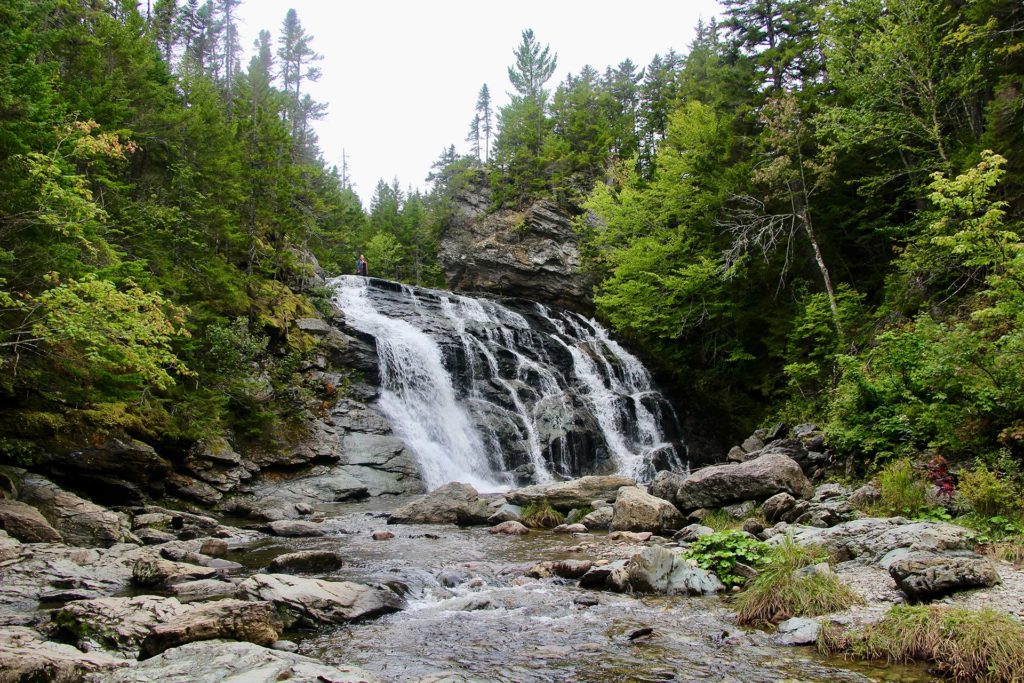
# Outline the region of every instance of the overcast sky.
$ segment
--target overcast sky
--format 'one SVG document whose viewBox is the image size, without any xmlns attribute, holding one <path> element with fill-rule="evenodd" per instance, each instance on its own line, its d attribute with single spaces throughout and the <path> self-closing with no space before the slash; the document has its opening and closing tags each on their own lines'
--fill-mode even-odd
<svg viewBox="0 0 1024 683">
<path fill-rule="evenodd" d="M 316 125 L 326 161 L 341 165 L 343 148 L 349 159 L 350 177 L 366 206 L 378 180 L 398 177 L 402 186 L 424 187 L 429 167 L 447 145 L 454 144 L 460 152 L 469 151 L 465 139 L 481 84 L 488 83 L 496 107 L 509 101 L 507 71 L 524 28 L 532 28 L 541 44 L 549 44 L 558 57 L 558 68 L 551 85 L 589 63 L 600 71 L 627 58 L 644 67 L 656 53 L 664 54 L 670 47 L 685 54 L 699 18 L 709 19 L 720 10 L 715 0 L 513 0 L 501 3 L 460 0 L 386 0 L 347 2 L 332 0 L 244 0 L 240 8 L 240 31 L 247 64 L 258 30 L 269 29 L 276 41 L 287 8 L 295 8 L 306 31 L 314 36 L 313 48 L 323 56 L 323 78 L 308 89 L 314 98 L 329 105 L 328 115 Z"/>
</svg>

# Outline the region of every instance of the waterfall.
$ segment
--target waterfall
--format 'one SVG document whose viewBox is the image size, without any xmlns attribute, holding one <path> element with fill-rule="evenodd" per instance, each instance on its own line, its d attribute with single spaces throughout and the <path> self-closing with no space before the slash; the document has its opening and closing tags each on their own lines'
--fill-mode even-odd
<svg viewBox="0 0 1024 683">
<path fill-rule="evenodd" d="M 541 483 L 584 474 L 617 472 L 645 481 L 653 477 L 655 466 L 681 469 L 685 466 L 669 436 L 678 432 L 672 408 L 656 390 L 647 369 L 600 325 L 577 314 L 519 300 L 498 301 L 353 276 L 341 276 L 330 283 L 348 326 L 375 337 L 380 370 L 381 393 L 378 406 L 418 459 L 424 482 L 430 490 L 450 481 L 464 481 L 483 491 L 501 490 L 528 481 Z"/>
</svg>

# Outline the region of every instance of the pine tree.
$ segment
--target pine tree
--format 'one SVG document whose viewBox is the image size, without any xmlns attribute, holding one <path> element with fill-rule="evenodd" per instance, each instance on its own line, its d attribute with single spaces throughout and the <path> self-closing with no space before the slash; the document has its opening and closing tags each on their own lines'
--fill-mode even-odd
<svg viewBox="0 0 1024 683">
<path fill-rule="evenodd" d="M 296 151 L 301 154 L 305 152 L 309 135 L 308 124 L 310 118 L 316 118 L 324 112 L 309 98 L 303 96 L 302 88 L 305 83 L 318 81 L 322 72 L 314 64 L 323 58 L 311 48 L 312 37 L 305 32 L 294 9 L 288 9 L 278 40 L 277 54 L 280 64 L 280 73 L 284 92 L 290 96 L 291 104 L 289 115 L 293 136 L 297 142 Z"/>
<path fill-rule="evenodd" d="M 478 161 L 482 161 L 482 151 L 480 139 L 481 135 L 481 122 L 479 114 L 475 114 L 471 121 L 469 131 L 465 141 L 470 143 L 470 149 L 471 153 Z"/>
<path fill-rule="evenodd" d="M 479 122 L 478 127 L 484 138 L 484 158 L 485 162 L 490 162 L 491 138 L 493 130 L 493 113 L 490 94 L 488 86 L 485 82 L 480 89 L 476 105 L 476 111 Z"/>
<path fill-rule="evenodd" d="M 542 106 L 547 96 L 544 86 L 554 73 L 557 66 L 557 54 L 550 54 L 550 46 L 541 47 L 534 35 L 533 29 L 525 29 L 522 33 L 522 42 L 513 53 L 517 61 L 514 66 L 508 67 L 508 78 L 521 97 L 533 100 Z"/>
</svg>

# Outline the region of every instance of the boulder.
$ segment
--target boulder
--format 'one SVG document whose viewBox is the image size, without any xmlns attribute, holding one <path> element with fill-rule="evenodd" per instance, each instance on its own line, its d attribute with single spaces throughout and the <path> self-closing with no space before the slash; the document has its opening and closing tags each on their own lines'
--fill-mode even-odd
<svg viewBox="0 0 1024 683">
<path fill-rule="evenodd" d="M 508 521 L 522 522 L 522 507 L 505 503 L 486 520 L 488 524 L 496 525 Z"/>
<path fill-rule="evenodd" d="M 691 524 L 677 531 L 673 536 L 673 540 L 688 543 L 692 543 L 702 537 L 711 535 L 715 533 L 714 529 L 698 524 Z"/>
<path fill-rule="evenodd" d="M 682 473 L 665 470 L 658 472 L 649 487 L 649 493 L 654 496 L 669 501 L 674 501 L 675 495 L 679 488 L 687 477 Z"/>
<path fill-rule="evenodd" d="M 626 560 L 619 560 L 603 565 L 593 565 L 584 575 L 580 577 L 580 587 L 592 589 L 604 589 L 607 585 L 613 573 L 620 572 L 625 573 Z"/>
<path fill-rule="evenodd" d="M 779 454 L 767 454 L 743 463 L 712 466 L 698 470 L 684 481 L 677 492 L 674 502 L 682 511 L 705 507 L 720 507 L 731 503 L 749 500 L 764 500 L 780 492 L 786 492 L 796 497 L 809 498 L 813 495 L 813 487 L 797 463 L 790 458 Z"/>
<path fill-rule="evenodd" d="M 568 559 L 553 562 L 551 570 L 553 574 L 560 577 L 570 579 L 579 579 L 591 570 L 593 566 L 593 562 L 589 560 L 578 560 Z"/>
<path fill-rule="evenodd" d="M 341 568 L 344 564 L 344 556 L 339 552 L 327 550 L 309 550 L 284 554 L 273 559 L 268 566 L 268 571 L 272 573 L 319 572 L 331 572 Z"/>
<path fill-rule="evenodd" d="M 989 559 L 974 555 L 970 556 L 924 553 L 912 553 L 906 557 L 890 564 L 888 570 L 898 587 L 913 600 L 929 600 L 967 589 L 994 586 L 1001 581 L 993 563 Z"/>
<path fill-rule="evenodd" d="M 564 482 L 535 485 L 511 491 L 505 495 L 507 502 L 522 506 L 545 501 L 558 511 L 567 512 L 575 508 L 590 505 L 592 500 L 599 499 L 610 502 L 615 500 L 621 487 L 636 486 L 631 478 L 618 475 L 606 475 L 604 476 L 588 476 Z"/>
<path fill-rule="evenodd" d="M 876 486 L 869 483 L 855 490 L 849 497 L 849 503 L 854 507 L 860 509 L 864 509 L 878 502 L 881 497 L 881 490 Z"/>
<path fill-rule="evenodd" d="M 488 529 L 488 533 L 492 534 L 520 536 L 529 534 L 530 530 L 524 525 L 517 521 L 507 521 L 499 524 Z"/>
<path fill-rule="evenodd" d="M 88 683 L 214 683 L 225 680 L 253 683 L 274 683 L 285 680 L 300 683 L 326 682 L 337 683 L 381 683 L 381 679 L 361 669 L 343 665 L 327 665 L 310 658 L 296 654 L 267 648 L 247 642 L 234 642 L 214 640 L 190 643 L 166 651 L 125 670 L 87 678 Z"/>
<path fill-rule="evenodd" d="M 325 532 L 319 523 L 301 520 L 279 520 L 268 523 L 268 527 L 271 533 L 276 536 L 287 537 L 314 537 L 323 536 Z"/>
<path fill-rule="evenodd" d="M 788 529 L 796 543 L 803 545 L 817 545 L 832 553 L 837 562 L 857 559 L 866 562 L 881 562 L 886 555 L 895 550 L 940 552 L 952 550 L 970 550 L 974 544 L 974 533 L 965 528 L 943 522 L 912 521 L 899 517 L 889 518 L 864 518 L 842 523 L 830 528 L 794 527 Z M 784 535 L 780 534 L 772 537 L 769 543 L 777 543 Z"/>
<path fill-rule="evenodd" d="M 588 533 L 588 528 L 583 524 L 577 523 L 575 524 L 561 524 L 552 529 L 552 533 L 561 534 L 567 534 Z"/>
<path fill-rule="evenodd" d="M 781 521 L 784 515 L 794 508 L 796 504 L 796 499 L 788 493 L 781 492 L 765 500 L 761 508 L 761 512 L 767 522 L 771 524 Z"/>
<path fill-rule="evenodd" d="M 58 543 L 63 540 L 59 532 L 53 528 L 43 515 L 35 508 L 22 502 L 0 498 L 0 529 L 4 530 L 12 537 L 27 543 L 45 542 Z"/>
<path fill-rule="evenodd" d="M 192 642 L 222 639 L 251 642 L 260 645 L 269 645 L 279 639 L 283 624 L 272 603 L 225 599 L 192 607 L 169 622 L 161 623 L 155 626 L 141 643 L 141 658 L 154 656 L 168 649 Z"/>
<path fill-rule="evenodd" d="M 36 681 L 54 683 L 78 683 L 86 674 L 103 672 L 106 676 L 115 669 L 128 666 L 129 662 L 101 652 L 83 652 L 70 645 L 45 641 L 39 633 L 26 627 L 11 626 L 0 629 L 0 683 L 16 683 Z"/>
<path fill-rule="evenodd" d="M 393 532 L 384 530 L 380 530 L 372 532 L 371 536 L 373 540 L 377 541 L 381 541 L 390 540 L 395 538 L 395 534 Z"/>
<path fill-rule="evenodd" d="M 662 547 L 655 546 L 647 549 L 630 559 L 625 566 L 629 587 L 638 592 L 667 594 L 696 595 L 710 595 L 724 590 L 724 586 L 714 575 L 693 565 L 676 554 Z"/>
<path fill-rule="evenodd" d="M 609 530 L 614 514 L 613 507 L 608 506 L 596 509 L 582 518 L 581 524 L 589 530 Z"/>
<path fill-rule="evenodd" d="M 288 616 L 286 625 L 315 626 L 326 623 L 342 623 L 401 610 L 405 608 L 405 602 L 390 590 L 349 582 L 336 582 L 278 574 L 257 574 L 239 584 L 239 595 L 252 600 L 264 600 L 272 602 Z"/>
<path fill-rule="evenodd" d="M 791 618 L 778 624 L 777 633 L 773 640 L 777 645 L 792 646 L 814 645 L 817 641 L 821 630 L 820 622 L 809 618 Z"/>
<path fill-rule="evenodd" d="M 126 540 L 133 540 L 130 532 L 124 528 L 120 517 L 113 512 L 62 489 L 39 475 L 27 474 L 21 480 L 20 500 L 35 507 L 61 535 L 66 543 L 70 545 L 109 547 Z"/>
<path fill-rule="evenodd" d="M 481 499 L 475 489 L 470 485 L 457 482 L 452 482 L 441 487 L 432 492 L 397 509 L 388 519 L 388 524 L 457 524 L 465 526 L 486 524 L 491 512 L 486 501 Z"/>
<path fill-rule="evenodd" d="M 70 602 L 53 614 L 52 619 L 62 635 L 84 646 L 92 645 L 133 657 L 137 655 L 143 641 L 157 625 L 175 622 L 190 609 L 174 598 L 147 595 L 134 597 L 110 597 Z"/>
<path fill-rule="evenodd" d="M 684 525 L 683 516 L 670 502 L 646 493 L 633 485 L 620 488 L 614 505 L 611 529 L 617 531 L 645 531 L 658 532 L 677 529 Z"/>
</svg>

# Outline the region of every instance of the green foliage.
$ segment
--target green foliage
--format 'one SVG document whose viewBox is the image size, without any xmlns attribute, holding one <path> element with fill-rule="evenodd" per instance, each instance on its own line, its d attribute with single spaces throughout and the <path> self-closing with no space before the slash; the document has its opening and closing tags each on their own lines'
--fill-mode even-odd
<svg viewBox="0 0 1024 683">
<path fill-rule="evenodd" d="M 521 514 L 521 517 L 524 524 L 532 528 L 541 528 L 546 529 L 553 528 L 561 524 L 565 521 L 565 516 L 556 510 L 549 504 L 547 500 L 542 500 L 538 502 L 531 503 L 524 508 Z"/>
<path fill-rule="evenodd" d="M 878 475 L 879 486 L 881 494 L 875 512 L 887 516 L 904 516 L 912 518 L 916 517 L 928 508 L 929 483 L 915 468 L 912 461 L 904 458 L 887 464 Z"/>
<path fill-rule="evenodd" d="M 698 566 L 714 573 L 728 587 L 744 584 L 746 579 L 734 573 L 736 564 L 741 563 L 754 567 L 759 566 L 765 558 L 768 551 L 768 545 L 749 537 L 745 532 L 734 531 L 721 531 L 698 539 L 683 552 L 683 557 L 695 561 Z"/>
<path fill-rule="evenodd" d="M 1024 492 L 1012 479 L 989 469 L 983 464 L 978 463 L 973 470 L 964 471 L 960 473 L 958 487 L 958 496 L 975 514 L 983 518 L 993 518 L 997 516 L 1014 516 L 1024 513 Z"/>
<path fill-rule="evenodd" d="M 1007 614 L 987 608 L 977 611 L 939 606 L 894 606 L 882 620 L 851 632 L 844 632 L 835 627 L 824 628 L 818 649 L 827 654 L 842 653 L 868 659 L 884 659 L 897 662 L 931 662 L 944 677 L 960 682 L 1012 683 L 1020 680 L 1020 672 L 1024 670 L 1024 626 Z"/>
<path fill-rule="evenodd" d="M 819 548 L 800 546 L 787 537 L 783 542 L 771 547 L 760 566 L 760 572 L 745 588 L 736 599 L 734 607 L 737 613 L 737 623 L 741 625 L 760 625 L 775 624 L 795 616 L 814 616 L 844 610 L 863 601 L 857 594 L 839 580 L 835 572 L 810 570 L 801 576 L 799 570 L 827 561 L 827 555 Z"/>
</svg>

